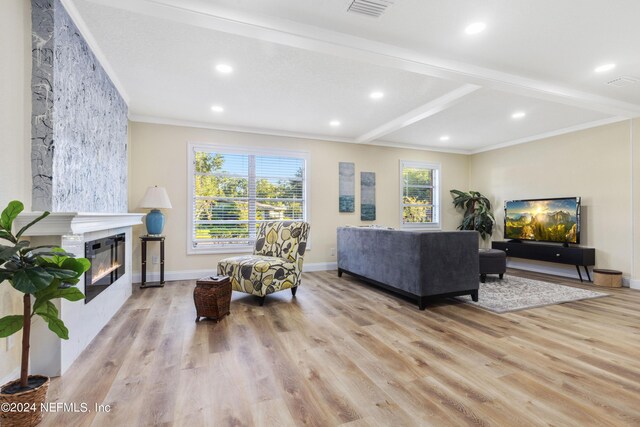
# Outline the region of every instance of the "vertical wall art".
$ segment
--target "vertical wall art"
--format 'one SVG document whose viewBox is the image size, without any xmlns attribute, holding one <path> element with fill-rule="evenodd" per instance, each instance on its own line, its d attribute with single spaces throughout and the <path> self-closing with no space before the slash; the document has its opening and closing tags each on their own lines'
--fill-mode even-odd
<svg viewBox="0 0 640 427">
<path fill-rule="evenodd" d="M 339 212 L 348 212 L 352 213 L 355 212 L 355 164 L 347 162 L 339 162 Z"/>
<path fill-rule="evenodd" d="M 374 221 L 376 218 L 375 191 L 375 172 L 361 172 L 361 220 L 366 221 Z"/>
</svg>

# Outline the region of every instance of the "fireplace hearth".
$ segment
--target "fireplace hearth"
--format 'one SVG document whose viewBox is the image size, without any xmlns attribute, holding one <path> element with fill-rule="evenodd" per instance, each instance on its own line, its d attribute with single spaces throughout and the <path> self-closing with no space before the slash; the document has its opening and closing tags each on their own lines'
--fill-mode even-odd
<svg viewBox="0 0 640 427">
<path fill-rule="evenodd" d="M 91 261 L 91 267 L 85 274 L 85 304 L 93 299 L 121 277 L 125 272 L 125 234 L 114 235 L 85 243 L 85 257 Z"/>
</svg>

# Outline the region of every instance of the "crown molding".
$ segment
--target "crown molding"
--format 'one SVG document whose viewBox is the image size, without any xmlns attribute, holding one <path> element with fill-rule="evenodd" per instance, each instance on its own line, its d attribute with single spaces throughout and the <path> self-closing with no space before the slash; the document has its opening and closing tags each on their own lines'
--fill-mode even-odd
<svg viewBox="0 0 640 427">
<path fill-rule="evenodd" d="M 316 135 L 274 130 L 268 130 L 235 126 L 228 126 L 202 122 L 196 122 L 152 116 L 129 114 L 129 121 L 134 122 L 203 129 L 232 132 L 248 133 L 261 135 L 276 136 L 299 139 L 305 139 L 322 142 L 334 142 L 364 145 L 411 149 L 425 151 L 433 151 L 457 154 L 471 154 L 470 150 L 444 148 L 392 142 L 390 141 L 372 141 L 364 143 L 360 143 L 353 139 L 347 138 L 339 138 L 326 135 Z"/>
<path fill-rule="evenodd" d="M 72 0 L 61 0 L 62 4 L 95 56 L 123 99 L 125 103 L 129 106 L 130 98 L 122 83 L 116 74 L 113 68 L 100 48 L 97 42 Z"/>
<path fill-rule="evenodd" d="M 350 143 L 356 143 L 353 139 L 332 136 L 293 132 L 289 131 L 249 127 L 225 125 L 212 123 L 166 118 L 162 117 L 133 114 L 129 114 L 129 120 L 133 122 L 137 122 L 176 126 L 236 132 L 286 137 L 291 138 Z"/>
<path fill-rule="evenodd" d="M 630 118 L 617 116 L 610 118 L 588 122 L 539 134 L 532 136 L 506 142 L 488 146 L 473 150 L 469 150 L 469 154 L 476 154 L 526 143 L 536 141 L 561 135 L 597 127 L 628 120 Z"/>
<path fill-rule="evenodd" d="M 544 139 L 569 133 L 589 129 L 629 119 L 625 117 L 616 117 L 594 121 L 539 134 L 529 137 L 519 139 L 475 149 L 461 149 L 405 143 L 381 140 L 376 140 L 360 143 L 354 139 L 344 138 L 338 138 L 322 135 L 315 135 L 283 131 L 227 126 L 201 122 L 194 122 L 182 120 L 140 115 L 130 115 L 128 120 L 135 122 L 216 130 L 221 131 L 236 132 L 301 139 L 305 139 L 323 142 L 324 141 L 376 146 L 394 148 L 439 152 L 454 154 L 472 155 Z"/>
</svg>

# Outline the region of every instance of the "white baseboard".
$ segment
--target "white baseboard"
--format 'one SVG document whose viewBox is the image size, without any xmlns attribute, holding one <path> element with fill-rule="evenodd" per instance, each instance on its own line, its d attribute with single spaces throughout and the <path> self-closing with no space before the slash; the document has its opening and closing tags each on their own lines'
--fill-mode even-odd
<svg viewBox="0 0 640 427">
<path fill-rule="evenodd" d="M 636 289 L 640 290 L 640 280 L 633 279 L 629 281 L 629 287 L 632 289 Z"/>
<path fill-rule="evenodd" d="M 337 262 L 328 262 L 326 263 L 320 263 L 304 264 L 303 271 L 306 272 L 322 271 L 333 270 L 337 270 Z"/>
<path fill-rule="evenodd" d="M 165 281 L 193 280 L 212 275 L 217 273 L 215 267 L 211 269 L 167 271 L 165 273 Z M 333 270 L 337 269 L 337 262 L 331 262 L 327 263 L 318 263 L 304 264 L 303 272 Z M 147 282 L 160 281 L 160 272 L 154 272 L 147 274 Z M 141 272 L 137 272 L 133 274 L 133 283 L 141 283 Z"/>
</svg>

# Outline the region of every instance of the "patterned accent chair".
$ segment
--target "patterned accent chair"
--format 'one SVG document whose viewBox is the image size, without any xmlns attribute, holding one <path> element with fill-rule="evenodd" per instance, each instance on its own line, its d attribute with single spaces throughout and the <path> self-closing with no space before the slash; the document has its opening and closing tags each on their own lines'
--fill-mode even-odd
<svg viewBox="0 0 640 427">
<path fill-rule="evenodd" d="M 218 264 L 218 274 L 229 276 L 233 290 L 255 295 L 261 298 L 259 305 L 263 306 L 266 295 L 286 289 L 291 289 L 293 296 L 295 296 L 300 280 L 303 264 L 303 260 L 310 228 L 308 223 L 302 222 L 284 221 L 286 222 L 267 222 L 260 225 L 258 232 L 253 255 L 240 256 L 223 259 Z"/>
</svg>

